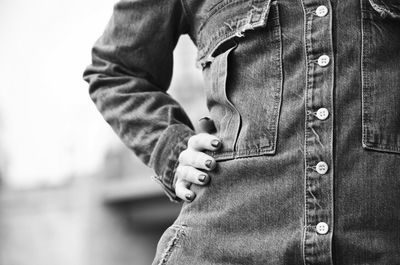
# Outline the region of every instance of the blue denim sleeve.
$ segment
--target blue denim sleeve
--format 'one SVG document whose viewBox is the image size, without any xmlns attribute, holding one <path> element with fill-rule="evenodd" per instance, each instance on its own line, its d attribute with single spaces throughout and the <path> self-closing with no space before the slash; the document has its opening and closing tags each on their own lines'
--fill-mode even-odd
<svg viewBox="0 0 400 265">
<path fill-rule="evenodd" d="M 123 0 L 115 4 L 112 16 L 104 32 L 94 45 L 92 51 L 92 62 L 85 70 L 83 74 L 84 79 L 89 83 L 89 94 L 104 118 L 127 146 L 147 165 L 153 169 L 157 175 L 153 178 L 161 184 L 171 201 L 180 201 L 174 192 L 173 180 L 180 152 L 186 149 L 189 137 L 195 134 L 193 125 L 181 105 L 167 93 L 172 76 L 173 52 L 180 34 L 187 33 L 187 24 L 183 9 L 179 0 Z"/>
</svg>

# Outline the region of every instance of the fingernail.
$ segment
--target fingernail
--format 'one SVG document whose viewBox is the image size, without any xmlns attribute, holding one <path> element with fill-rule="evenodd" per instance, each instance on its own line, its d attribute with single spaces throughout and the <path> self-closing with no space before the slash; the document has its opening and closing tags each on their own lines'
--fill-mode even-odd
<svg viewBox="0 0 400 265">
<path fill-rule="evenodd" d="M 211 168 L 212 162 L 212 160 L 206 160 L 205 164 L 207 168 Z"/>
<path fill-rule="evenodd" d="M 208 117 L 203 117 L 199 119 L 199 121 L 204 120 L 210 120 L 210 118 Z"/>
<path fill-rule="evenodd" d="M 218 147 L 220 145 L 220 141 L 215 139 L 211 141 L 211 145 L 214 147 Z"/>
<path fill-rule="evenodd" d="M 198 178 L 199 181 L 201 182 L 205 182 L 207 176 L 205 175 L 200 175 Z"/>
<path fill-rule="evenodd" d="M 185 196 L 187 200 L 191 201 L 192 199 L 192 195 L 190 194 L 186 194 Z"/>
</svg>

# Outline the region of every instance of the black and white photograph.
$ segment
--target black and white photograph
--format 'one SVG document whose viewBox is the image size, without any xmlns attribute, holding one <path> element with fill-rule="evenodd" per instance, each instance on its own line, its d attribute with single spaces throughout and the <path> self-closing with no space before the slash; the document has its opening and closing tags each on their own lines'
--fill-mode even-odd
<svg viewBox="0 0 400 265">
<path fill-rule="evenodd" d="M 71 0 L 0 0 L 0 231 L 0 265 L 400 265 L 400 0 Z"/>
</svg>

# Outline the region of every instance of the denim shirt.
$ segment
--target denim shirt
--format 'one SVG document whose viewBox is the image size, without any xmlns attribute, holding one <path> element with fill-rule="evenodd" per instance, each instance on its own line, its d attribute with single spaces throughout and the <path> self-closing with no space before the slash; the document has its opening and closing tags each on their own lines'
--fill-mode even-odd
<svg viewBox="0 0 400 265">
<path fill-rule="evenodd" d="M 188 138 L 196 133 L 184 110 L 167 92 L 172 74 L 172 53 L 180 34 L 188 34 L 198 49 L 197 65 L 202 72 L 209 113 L 217 129 L 215 133 L 223 142 L 222 148 L 216 152 L 206 151 L 218 161 L 218 167 L 210 173 L 211 183 L 203 187 L 191 185 L 197 196 L 192 203 L 183 203 L 181 213 L 160 239 L 154 264 L 253 264 L 294 265 L 400 264 L 400 0 L 123 0 L 116 4 L 113 15 L 104 33 L 92 48 L 93 62 L 85 69 L 84 77 L 89 83 L 90 94 L 105 119 L 132 150 L 157 173 L 156 179 L 165 189 L 171 200 L 177 200 L 172 184 L 179 153 L 186 148 Z"/>
</svg>

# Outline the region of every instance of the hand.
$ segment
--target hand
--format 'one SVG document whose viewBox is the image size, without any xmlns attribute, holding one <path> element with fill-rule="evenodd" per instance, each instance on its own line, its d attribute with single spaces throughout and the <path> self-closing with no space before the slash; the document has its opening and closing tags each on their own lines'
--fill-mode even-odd
<svg viewBox="0 0 400 265">
<path fill-rule="evenodd" d="M 215 151 L 221 147 L 221 141 L 213 135 L 203 132 L 189 137 L 187 149 L 181 152 L 179 156 L 178 165 L 175 173 L 174 186 L 176 195 L 183 200 L 190 202 L 195 198 L 196 194 L 189 189 L 191 184 L 204 185 L 208 183 L 210 179 L 207 173 L 198 169 L 203 169 L 209 171 L 213 170 L 216 166 L 216 162 L 214 158 L 201 151 L 208 150 Z"/>
</svg>

